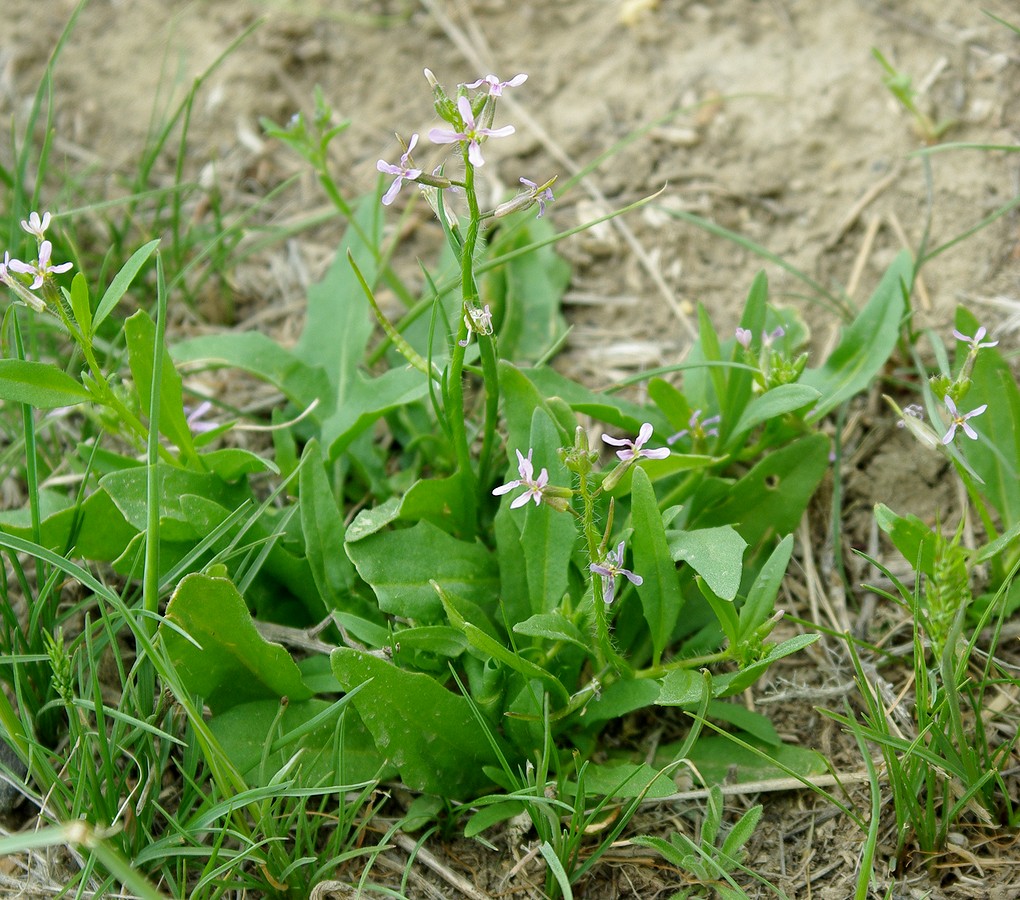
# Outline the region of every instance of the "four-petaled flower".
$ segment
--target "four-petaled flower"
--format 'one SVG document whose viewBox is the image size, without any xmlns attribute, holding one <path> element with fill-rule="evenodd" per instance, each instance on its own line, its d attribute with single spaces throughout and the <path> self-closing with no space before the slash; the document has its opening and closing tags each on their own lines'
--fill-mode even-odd
<svg viewBox="0 0 1020 900">
<path fill-rule="evenodd" d="M 45 233 L 51 221 L 51 214 L 48 212 L 44 212 L 41 218 L 38 212 L 32 211 L 29 216 L 28 220 L 21 220 L 21 228 L 28 233 L 33 235 L 40 241 L 45 240 Z"/>
<path fill-rule="evenodd" d="M 962 428 L 965 434 L 973 440 L 978 440 L 978 435 L 967 420 L 982 414 L 987 408 L 986 403 L 965 414 L 959 412 L 953 399 L 947 395 L 944 399 L 945 404 L 951 416 L 951 422 L 947 432 L 941 441 L 943 445 L 948 445 L 954 439 L 957 428 Z"/>
<path fill-rule="evenodd" d="M 965 335 L 955 328 L 953 332 L 953 337 L 960 341 L 967 343 L 970 348 L 970 352 L 974 353 L 983 348 L 997 347 L 998 341 L 991 341 L 983 342 L 983 339 L 987 333 L 987 329 L 981 325 L 973 337 Z"/>
<path fill-rule="evenodd" d="M 606 443 L 614 446 L 625 447 L 626 449 L 616 451 L 618 458 L 625 462 L 644 457 L 650 459 L 663 459 L 669 456 L 671 451 L 667 448 L 651 449 L 643 449 L 643 445 L 651 438 L 653 431 L 652 423 L 643 423 L 636 440 L 614 438 L 606 434 L 602 434 L 602 440 Z"/>
<path fill-rule="evenodd" d="M 671 445 L 689 433 L 694 440 L 703 440 L 709 437 L 718 436 L 718 428 L 705 426 L 712 426 L 721 421 L 721 416 L 715 415 L 700 422 L 701 410 L 697 409 L 691 414 L 688 424 L 688 429 L 684 429 L 667 438 L 667 443 Z"/>
<path fill-rule="evenodd" d="M 422 173 L 422 169 L 410 167 L 410 155 L 418 140 L 418 134 L 414 133 L 405 151 L 401 156 L 399 165 L 390 164 L 383 160 L 377 161 L 377 170 L 382 173 L 397 176 L 382 198 L 383 205 L 390 205 L 398 194 L 404 180 L 415 181 Z"/>
<path fill-rule="evenodd" d="M 501 495 L 522 486 L 528 488 L 525 492 L 513 500 L 509 507 L 513 509 L 525 505 L 529 500 L 533 500 L 536 505 L 540 505 L 542 498 L 542 493 L 548 482 L 548 472 L 544 467 L 536 479 L 534 475 L 534 470 L 532 462 L 532 450 L 530 448 L 526 457 L 517 449 L 519 478 L 497 487 L 491 492 L 495 495 Z"/>
<path fill-rule="evenodd" d="M 21 274 L 30 274 L 34 276 L 33 284 L 29 285 L 30 290 L 35 290 L 42 286 L 47 277 L 53 274 L 59 274 L 70 270 L 74 265 L 70 262 L 51 266 L 50 259 L 52 252 L 52 243 L 45 239 L 39 246 L 38 260 L 34 265 L 11 258 L 6 264 L 8 268 Z"/>
<path fill-rule="evenodd" d="M 545 212 L 546 202 L 552 202 L 556 199 L 550 186 L 541 191 L 538 190 L 539 185 L 527 178 L 521 177 L 520 182 L 526 186 L 532 194 L 539 207 L 537 218 L 541 218 Z"/>
<path fill-rule="evenodd" d="M 504 88 L 509 87 L 515 87 L 524 83 L 528 77 L 526 74 L 518 74 L 508 81 L 500 82 L 497 76 L 490 74 L 472 83 L 463 85 L 469 89 L 475 89 L 479 87 L 483 84 L 487 84 L 489 89 L 489 96 L 496 97 L 501 97 Z"/>
<path fill-rule="evenodd" d="M 468 142 L 468 158 L 471 164 L 477 168 L 484 165 L 484 160 L 481 153 L 480 140 L 486 137 L 502 137 L 512 135 L 515 131 L 514 126 L 509 125 L 496 129 L 479 127 L 474 118 L 470 103 L 467 98 L 462 96 L 458 98 L 457 105 L 463 124 L 463 132 L 457 132 L 436 128 L 430 129 L 429 138 L 435 143 L 452 143 L 462 141 Z"/>
<path fill-rule="evenodd" d="M 591 563 L 590 571 L 599 575 L 605 579 L 603 587 L 603 602 L 607 605 L 612 604 L 614 597 L 616 579 L 621 576 L 626 577 L 633 585 L 640 586 L 643 582 L 642 577 L 627 569 L 623 568 L 624 542 L 620 541 L 615 551 L 609 551 L 600 563 Z"/>
</svg>

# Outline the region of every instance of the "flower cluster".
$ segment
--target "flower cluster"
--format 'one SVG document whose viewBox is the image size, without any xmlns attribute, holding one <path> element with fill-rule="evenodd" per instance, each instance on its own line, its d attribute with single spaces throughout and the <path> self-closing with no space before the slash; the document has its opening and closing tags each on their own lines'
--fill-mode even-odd
<svg viewBox="0 0 1020 900">
<path fill-rule="evenodd" d="M 27 233 L 35 237 L 38 243 L 36 261 L 29 263 L 10 257 L 9 252 L 5 252 L 3 260 L 0 264 L 0 282 L 11 288 L 22 302 L 39 312 L 46 310 L 46 301 L 34 292 L 47 287 L 55 275 L 69 271 L 74 265 L 70 262 L 53 264 L 51 260 L 53 247 L 51 242 L 44 236 L 51 222 L 51 214 L 47 211 L 40 216 L 38 212 L 33 211 L 27 220 L 22 220 L 21 227 Z M 24 276 L 31 279 L 30 283 L 16 276 Z"/>
<path fill-rule="evenodd" d="M 435 144 L 460 144 L 465 151 L 468 164 L 476 170 L 486 165 L 481 146 L 487 139 L 506 137 L 516 133 L 514 125 L 492 128 L 496 102 L 507 88 L 519 87 L 529 77 L 523 73 L 503 82 L 492 73 L 472 82 L 459 85 L 455 103 L 447 96 L 430 70 L 426 69 L 425 74 L 436 96 L 436 109 L 451 127 L 430 129 L 427 136 Z M 377 171 L 396 177 L 381 199 L 384 205 L 392 204 L 405 181 L 414 182 L 424 187 L 447 188 L 465 185 L 440 176 L 441 167 L 430 176 L 414 163 L 411 154 L 418 142 L 418 135 L 414 134 L 396 165 L 381 159 L 377 162 Z M 519 180 L 527 189 L 483 217 L 500 217 L 537 205 L 539 218 L 544 214 L 547 203 L 555 199 L 551 187 L 555 179 L 539 184 L 523 177 Z M 479 91 L 472 100 L 468 95 L 468 91 Z"/>
</svg>

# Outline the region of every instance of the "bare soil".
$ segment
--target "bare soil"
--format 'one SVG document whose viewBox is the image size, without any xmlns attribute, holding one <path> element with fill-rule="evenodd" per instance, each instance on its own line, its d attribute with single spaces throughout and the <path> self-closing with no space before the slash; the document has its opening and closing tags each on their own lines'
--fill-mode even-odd
<svg viewBox="0 0 1020 900">
<path fill-rule="evenodd" d="M 554 0 L 346 0 L 92 0 L 80 13 L 55 70 L 52 169 L 68 179 L 61 196 L 40 185 L 43 208 L 66 210 L 75 200 L 124 197 L 148 139 L 194 83 L 250 27 L 250 34 L 202 81 L 183 144 L 178 131 L 152 170 L 155 184 L 170 186 L 179 161 L 185 178 L 215 189 L 226 211 L 247 211 L 245 250 L 257 244 L 256 226 L 324 219 L 298 236 L 248 255 L 229 272 L 229 296 L 209 281 L 194 307 L 175 306 L 177 328 L 259 327 L 286 341 L 299 334 L 305 288 L 328 263 L 341 229 L 300 159 L 261 132 L 261 116 L 283 123 L 298 109 L 310 114 L 315 84 L 350 127 L 332 146 L 332 169 L 350 197 L 375 188 L 377 159 L 400 156 L 393 134 L 425 133 L 435 119 L 422 69 L 429 66 L 445 84 L 525 72 L 529 82 L 509 95 L 502 114 L 518 128 L 515 137 L 490 144 L 484 174 L 494 199 L 516 185 L 519 177 L 567 179 L 634 134 L 551 206 L 549 218 L 562 231 L 662 190 L 655 200 L 627 217 L 576 236 L 559 245 L 574 269 L 566 309 L 574 330 L 558 365 L 594 385 L 678 360 L 690 344 L 696 304 L 704 304 L 721 333 L 733 329 L 755 272 L 767 270 L 774 302 L 795 307 L 811 327 L 816 351 L 833 341 L 839 322 L 789 270 L 672 215 L 689 211 L 747 237 L 833 292 L 861 304 L 898 250 L 948 242 L 1018 194 L 1018 155 L 960 150 L 921 158 L 922 139 L 883 85 L 873 46 L 914 79 L 923 109 L 936 120 L 953 119 L 949 140 L 1007 145 L 1020 143 L 1020 38 L 981 10 L 1017 23 L 1020 13 L 1012 0 L 828 0 Z M 873 532 L 871 509 L 877 501 L 932 521 L 960 516 L 951 474 L 900 433 L 876 395 L 861 403 L 846 431 L 844 549 L 865 548 L 895 564 Z M 864 835 L 808 791 L 761 793 L 767 811 L 747 864 L 793 897 L 851 897 Z M 1020 226 L 1011 212 L 924 266 L 916 322 L 948 336 L 957 304 L 969 305 L 1010 349 L 1020 328 Z M 746 699 L 769 713 L 788 740 L 824 751 L 841 774 L 861 770 L 859 750 L 815 708 L 837 708 L 852 691 L 852 671 L 837 642 L 823 642 L 775 672 Z M 948 854 L 930 865 L 911 857 L 892 873 L 887 855 L 876 868 L 874 888 L 898 897 L 1014 897 L 1020 895 L 1020 854 L 1011 834 L 962 827 Z M 824 496 L 803 529 L 786 609 L 827 627 L 895 635 L 896 615 L 862 591 L 848 597 L 834 586 Z M 76 6 L 72 0 L 6 0 L 0 40 L 0 117 L 23 124 L 50 52 Z M 509 874 L 534 835 L 507 833 L 498 854 L 470 842 L 429 845 L 442 864 L 476 884 L 481 896 L 540 896 L 537 861 Z M 588 897 L 657 897 L 684 886 L 682 877 L 655 856 L 622 842 L 578 893 Z M 644 813 L 629 834 L 695 829 L 700 800 Z M 462 896 L 443 876 L 418 863 L 411 896 Z M 100 242 L 107 221 L 102 211 L 85 210 L 60 225 Z M 207 195 L 191 196 L 184 211 L 198 223 L 213 215 Z M 423 213 L 411 224 L 425 253 L 437 241 Z M 864 813 L 870 804 L 863 786 L 849 786 L 850 800 Z M 293 175 L 298 178 L 264 209 L 259 201 Z M 752 897 L 771 893 L 740 877 Z M 734 795 L 735 810 L 759 798 Z M 9 143 L 3 141 L 0 161 L 9 166 Z"/>
</svg>

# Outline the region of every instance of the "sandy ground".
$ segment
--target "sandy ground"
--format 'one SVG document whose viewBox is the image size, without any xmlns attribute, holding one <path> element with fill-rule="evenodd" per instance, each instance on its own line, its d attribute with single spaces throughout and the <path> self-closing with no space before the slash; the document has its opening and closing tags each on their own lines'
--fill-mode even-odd
<svg viewBox="0 0 1020 900">
<path fill-rule="evenodd" d="M 919 245 L 927 226 L 932 247 L 951 239 L 1018 194 L 1018 155 L 963 151 L 920 157 L 924 142 L 884 87 L 873 46 L 913 79 L 923 110 L 935 120 L 953 119 L 949 140 L 1011 144 L 1020 141 L 1020 38 L 980 11 L 1020 20 L 1014 2 L 950 0 L 716 0 L 420 1 L 93 0 L 82 9 L 53 74 L 53 171 L 68 176 L 40 186 L 45 208 L 67 210 L 96 198 L 124 196 L 148 138 L 193 85 L 248 28 L 251 33 L 205 77 L 196 94 L 182 160 L 184 176 L 216 190 L 225 209 L 249 210 L 251 226 L 300 224 L 328 208 L 298 159 L 262 133 L 261 116 L 285 123 L 296 110 L 311 111 L 314 85 L 352 126 L 333 144 L 333 170 L 350 197 L 375 187 L 377 159 L 398 157 L 394 133 L 426 132 L 435 120 L 422 70 L 430 66 L 445 84 L 525 71 L 530 79 L 503 105 L 518 134 L 489 146 L 485 178 L 494 199 L 517 184 L 518 177 L 567 179 L 631 136 L 635 137 L 556 199 L 549 218 L 560 231 L 661 190 L 642 210 L 564 242 L 560 250 L 574 267 L 567 312 L 574 329 L 560 365 L 593 384 L 677 360 L 689 344 L 694 305 L 704 302 L 720 331 L 732 330 L 754 273 L 767 269 L 775 301 L 796 307 L 811 326 L 816 349 L 832 341 L 838 321 L 786 270 L 674 216 L 692 212 L 753 240 L 852 303 L 862 303 L 896 252 Z M 229 273 L 230 303 L 211 281 L 199 294 L 196 308 L 177 311 L 180 327 L 259 326 L 285 341 L 299 333 L 304 289 L 329 259 L 341 226 L 329 220 L 249 257 Z M 1011 213 L 924 267 L 917 321 L 948 336 L 954 306 L 965 302 L 1011 343 L 1020 329 L 1020 228 Z M 952 513 L 955 497 L 940 467 L 918 468 L 914 451 L 874 398 L 862 406 L 848 455 L 847 542 L 866 547 L 874 501 L 929 518 Z M 803 795 L 771 799 L 751 864 L 793 896 L 848 897 L 860 837 Z M 24 123 L 46 60 L 76 5 L 68 0 L 7 0 L 0 38 L 0 116 Z M 904 881 L 902 897 L 919 888 L 940 897 L 1009 895 L 1017 853 L 1009 849 L 992 853 L 1012 865 L 984 870 L 961 863 L 933 880 Z M 809 688 L 776 715 L 789 737 L 830 752 L 837 765 L 858 766 L 844 740 L 821 725 Z M 668 882 L 660 872 L 622 863 L 608 867 L 590 896 L 648 896 Z M 171 185 L 181 136 L 177 132 L 151 173 L 150 187 Z M 84 209 L 69 225 L 102 242 L 107 217 Z M 816 685 L 848 674 L 821 652 L 806 677 Z M 412 223 L 424 253 L 437 242 L 424 214 Z M 197 221 L 211 215 L 208 197 L 191 196 L 186 212 Z M 294 174 L 300 177 L 264 210 L 259 201 Z M 10 165 L 9 144 L 3 141 L 0 162 Z"/>
</svg>

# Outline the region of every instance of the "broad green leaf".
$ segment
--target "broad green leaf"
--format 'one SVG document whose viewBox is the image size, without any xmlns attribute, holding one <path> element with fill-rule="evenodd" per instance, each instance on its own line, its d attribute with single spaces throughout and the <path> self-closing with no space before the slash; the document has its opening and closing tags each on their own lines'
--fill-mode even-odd
<svg viewBox="0 0 1020 900">
<path fill-rule="evenodd" d="M 192 523 L 182 503 L 182 498 L 192 494 L 217 503 L 226 510 L 234 509 L 251 497 L 245 485 L 230 485 L 211 475 L 188 471 L 160 462 L 157 467 L 160 496 L 161 537 L 166 540 L 198 540 L 205 535 L 208 523 L 204 521 Z M 100 482 L 124 517 L 137 531 L 142 532 L 146 529 L 148 509 L 145 467 L 136 467 L 111 473 L 101 478 Z"/>
<path fill-rule="evenodd" d="M 1009 365 L 996 348 L 985 348 L 980 351 L 972 371 L 972 382 L 966 396 L 958 405 L 964 413 L 986 403 L 989 409 L 970 423 L 980 436 L 977 442 L 957 437 L 961 453 L 985 483 L 982 491 L 999 513 L 1006 530 L 1020 521 L 1020 391 Z M 957 311 L 956 323 L 961 332 L 971 335 L 976 333 L 978 323 L 968 311 L 961 309 Z"/>
<path fill-rule="evenodd" d="M 138 529 L 128 523 L 115 505 L 106 491 L 101 488 L 93 491 L 77 509 L 68 496 L 44 489 L 40 491 L 41 519 L 40 544 L 61 555 L 73 548 L 76 555 L 88 560 L 111 562 L 121 556 L 130 542 L 138 533 Z M 30 509 L 26 506 L 21 509 L 0 512 L 0 530 L 31 540 L 33 533 Z"/>
<path fill-rule="evenodd" d="M 570 405 L 574 410 L 591 416 L 614 427 L 636 435 L 643 422 L 651 420 L 658 430 L 665 430 L 665 423 L 646 408 L 611 394 L 597 393 L 547 367 L 521 370 L 523 374 L 532 382 L 542 397 L 560 397 Z"/>
<path fill-rule="evenodd" d="M 258 634 L 244 599 L 229 579 L 193 573 L 181 581 L 167 605 L 166 619 L 184 630 L 200 647 L 187 640 L 173 629 L 161 626 L 160 631 L 164 645 L 188 691 L 202 697 L 215 714 L 251 700 L 286 697 L 296 701 L 308 699 L 312 694 L 305 685 L 291 656 L 282 646 L 268 642 Z"/>
<path fill-rule="evenodd" d="M 305 726 L 319 716 L 330 713 L 338 704 L 313 698 L 305 701 L 288 703 L 280 716 L 280 699 L 255 700 L 235 706 L 210 719 L 209 728 L 223 749 L 250 786 L 256 787 L 272 783 L 273 777 L 298 750 L 302 755 L 293 773 L 304 787 L 328 784 L 355 786 L 381 778 L 392 778 L 396 773 L 392 767 L 381 769 L 373 740 L 353 710 L 340 708 L 310 731 L 266 754 L 265 744 L 278 742 L 277 732 L 270 733 L 275 723 L 284 736 Z M 266 758 L 264 771 L 262 764 L 264 754 Z"/>
<path fill-rule="evenodd" d="M 202 453 L 201 460 L 210 473 L 227 482 L 237 482 L 248 475 L 269 472 L 279 475 L 279 470 L 274 463 L 242 448 L 227 447 Z"/>
<path fill-rule="evenodd" d="M 677 786 L 670 777 L 646 763 L 634 763 L 624 762 L 613 764 L 589 764 L 585 770 L 584 784 L 586 793 L 590 796 L 630 799 L 644 795 L 649 799 L 660 799 L 677 793 Z M 568 791 L 574 785 L 567 784 Z"/>
<path fill-rule="evenodd" d="M 460 626 L 467 639 L 472 645 L 490 658 L 498 661 L 526 678 L 539 681 L 552 690 L 553 695 L 554 709 L 561 705 L 566 705 L 568 698 L 568 692 L 556 676 L 540 666 L 521 656 L 513 650 L 487 634 L 479 628 L 467 622 L 462 622 Z"/>
<path fill-rule="evenodd" d="M 390 369 L 377 377 L 371 378 L 359 371 L 352 372 L 344 381 L 344 393 L 340 395 L 335 413 L 322 422 L 322 444 L 327 447 L 329 460 L 335 460 L 361 434 L 386 413 L 424 398 L 428 392 L 427 379 L 423 374 L 411 368 Z"/>
<path fill-rule="evenodd" d="M 49 409 L 76 405 L 89 399 L 89 393 L 81 384 L 51 364 L 13 358 L 0 360 L 0 400 L 27 404 L 38 409 Z"/>
<path fill-rule="evenodd" d="M 124 322 L 124 329 L 129 358 L 129 364 L 141 406 L 146 410 L 150 408 L 156 334 L 156 325 L 144 310 L 138 310 Z M 168 353 L 163 353 L 160 380 L 159 431 L 190 457 L 195 457 L 194 441 L 183 406 L 182 381 Z"/>
<path fill-rule="evenodd" d="M 307 560 L 326 611 L 344 607 L 343 598 L 350 593 L 355 577 L 353 565 L 344 551 L 345 531 L 343 518 L 334 498 L 332 488 L 326 475 L 320 444 L 314 439 L 305 446 L 299 476 L 300 516 Z"/>
<path fill-rule="evenodd" d="M 443 588 L 477 603 L 484 609 L 491 609 L 496 601 L 498 589 L 498 572 L 493 555 L 480 544 L 460 541 L 428 522 L 422 521 L 411 528 L 380 532 L 346 544 L 347 551 L 362 578 L 375 592 L 382 612 L 426 623 L 440 621 L 443 606 L 429 582 L 433 579 Z"/>
<path fill-rule="evenodd" d="M 400 518 L 401 499 L 394 497 L 375 507 L 361 511 L 346 530 L 346 543 L 352 543 L 377 533 Z"/>
<path fill-rule="evenodd" d="M 803 408 L 816 401 L 821 395 L 817 389 L 801 384 L 787 384 L 776 387 L 749 402 L 739 420 L 732 430 L 732 434 L 736 437 L 744 434 L 759 424 Z"/>
<path fill-rule="evenodd" d="M 706 685 L 704 677 L 698 672 L 688 669 L 675 669 L 661 679 L 659 694 L 655 704 L 666 706 L 694 706 L 704 701 Z"/>
<path fill-rule="evenodd" d="M 574 518 L 568 513 L 559 511 L 544 503 L 537 505 L 529 502 L 523 512 L 524 523 L 521 536 L 521 540 L 532 613 L 542 613 L 558 607 L 567 589 L 569 564 L 579 536 Z M 536 474 L 544 468 L 549 471 L 549 485 L 566 486 L 572 485 L 572 477 L 559 457 L 557 451 L 560 445 L 559 436 L 555 426 L 546 412 L 540 408 L 534 410 L 531 425 L 529 447 L 533 452 L 533 461 Z M 516 477 L 516 453 L 509 477 Z"/>
<path fill-rule="evenodd" d="M 743 554 L 748 544 L 741 535 L 729 525 L 717 527 L 670 533 L 668 553 L 671 559 L 688 563 L 705 581 L 715 594 L 730 602 L 736 597 L 743 570 Z"/>
<path fill-rule="evenodd" d="M 787 535 L 777 546 L 756 577 L 739 612 L 739 641 L 748 638 L 753 631 L 771 617 L 775 607 L 775 600 L 792 554 L 793 544 L 793 535 Z"/>
<path fill-rule="evenodd" d="M 452 627 L 438 625 L 415 627 L 401 630 L 394 635 L 394 640 L 399 646 L 399 651 L 416 650 L 446 657 L 455 658 L 463 653 L 468 645 L 463 633 Z"/>
<path fill-rule="evenodd" d="M 536 614 L 524 621 L 513 624 L 513 631 L 518 634 L 541 638 L 550 642 L 563 642 L 573 644 L 590 653 L 592 640 L 590 636 L 583 636 L 577 626 L 558 611 L 553 612 Z"/>
<path fill-rule="evenodd" d="M 660 683 L 651 679 L 622 679 L 611 684 L 601 692 L 600 696 L 586 706 L 584 717 L 579 724 L 587 728 L 594 728 L 602 723 L 625 715 L 656 703 L 660 693 Z"/>
<path fill-rule="evenodd" d="M 92 314 L 87 281 L 82 273 L 78 271 L 72 280 L 70 295 L 70 304 L 75 321 L 83 334 L 87 337 L 92 334 Z"/>
<path fill-rule="evenodd" d="M 912 515 L 900 516 L 884 504 L 878 503 L 875 507 L 875 518 L 878 525 L 887 535 L 909 564 L 917 570 L 931 577 L 933 574 L 937 543 L 937 534 L 919 518 Z"/>
<path fill-rule="evenodd" d="M 320 367 L 304 361 L 294 353 L 282 347 L 266 335 L 256 332 L 229 333 L 204 336 L 180 342 L 171 348 L 174 358 L 181 362 L 203 362 L 207 364 L 241 369 L 276 387 L 297 407 L 303 410 L 316 401 L 320 402 L 312 418 L 320 421 L 335 408 L 331 389 L 325 371 Z"/>
<path fill-rule="evenodd" d="M 519 515 L 520 510 L 511 510 L 508 503 L 501 503 L 494 519 L 494 530 L 500 577 L 500 601 L 510 622 L 519 622 L 531 616 L 532 608 L 530 593 L 528 588 L 524 549 L 521 542 L 521 530 L 523 526 L 523 517 Z"/>
<path fill-rule="evenodd" d="M 114 278 L 98 305 L 93 320 L 93 333 L 113 310 L 126 292 L 142 267 L 155 250 L 160 241 L 156 239 L 144 245 L 134 252 Z"/>
<path fill-rule="evenodd" d="M 822 434 L 813 434 L 800 439 L 768 455 L 759 462 L 734 485 L 725 487 L 720 502 L 698 514 L 689 524 L 692 529 L 728 525 L 733 526 L 756 552 L 763 542 L 774 536 L 784 536 L 795 530 L 812 495 L 828 469 L 829 438 Z"/>
<path fill-rule="evenodd" d="M 545 354 L 562 336 L 566 327 L 561 311 L 561 299 L 570 277 L 570 266 L 557 255 L 550 245 L 515 256 L 485 276 L 486 295 L 493 300 L 493 312 L 502 358 L 520 361 L 535 361 Z M 553 232 L 545 220 L 530 219 L 523 227 L 503 232 L 489 249 L 490 255 L 500 255 L 519 250 L 537 240 L 551 237 Z"/>
<path fill-rule="evenodd" d="M 784 744 L 773 746 L 754 740 L 745 742 L 761 750 L 765 758 L 736 744 L 722 735 L 704 735 L 696 743 L 689 758 L 707 783 L 721 783 L 728 779 L 735 783 L 773 779 L 788 778 L 787 770 L 792 770 L 804 776 L 818 775 L 828 771 L 825 758 L 816 751 L 801 747 Z M 672 744 L 661 748 L 659 758 L 668 759 Z"/>
<path fill-rule="evenodd" d="M 648 475 L 639 467 L 633 467 L 631 494 L 633 531 L 631 542 L 634 571 L 643 579 L 637 590 L 650 631 L 654 651 L 653 664 L 657 664 L 663 650 L 669 642 L 684 602 L 675 565 L 671 555 L 654 491 Z"/>
<path fill-rule="evenodd" d="M 822 397 L 808 419 L 815 423 L 842 403 L 869 387 L 895 347 L 900 335 L 900 325 L 912 285 L 914 269 L 910 254 L 904 251 L 895 258 L 865 307 L 843 335 L 839 344 L 821 368 L 805 371 L 799 383 L 818 389 Z"/>
<path fill-rule="evenodd" d="M 766 716 L 748 709 L 739 703 L 716 700 L 712 700 L 709 705 L 708 714 L 713 719 L 724 721 L 736 726 L 764 743 L 775 746 L 781 745 L 781 740 L 773 724 Z"/>
<path fill-rule="evenodd" d="M 374 284 L 376 277 L 375 255 L 381 242 L 382 217 L 374 197 L 368 194 L 359 204 L 355 214 L 356 221 L 374 244 L 366 248 L 354 227 L 348 227 L 329 269 L 321 281 L 309 288 L 305 325 L 294 354 L 308 365 L 320 367 L 326 372 L 339 410 L 350 393 L 351 383 L 364 357 L 368 341 L 373 331 L 373 316 L 358 280 L 347 259 L 348 249 L 352 253 L 368 283 Z M 324 439 L 324 447 L 330 443 Z"/>
<path fill-rule="evenodd" d="M 388 761 L 398 770 L 403 783 L 413 790 L 431 792 L 453 799 L 465 799 L 486 783 L 483 766 L 497 763 L 491 746 L 465 698 L 448 690 L 428 675 L 405 671 L 377 657 L 342 647 L 331 654 L 332 671 L 346 691 L 364 684 L 352 702 L 375 741 L 382 761 Z"/>
<path fill-rule="evenodd" d="M 471 838 L 483 832 L 489 828 L 525 812 L 526 808 L 524 803 L 519 800 L 503 800 L 491 804 L 482 806 L 478 811 L 470 816 L 464 829 L 464 838 Z"/>
</svg>

